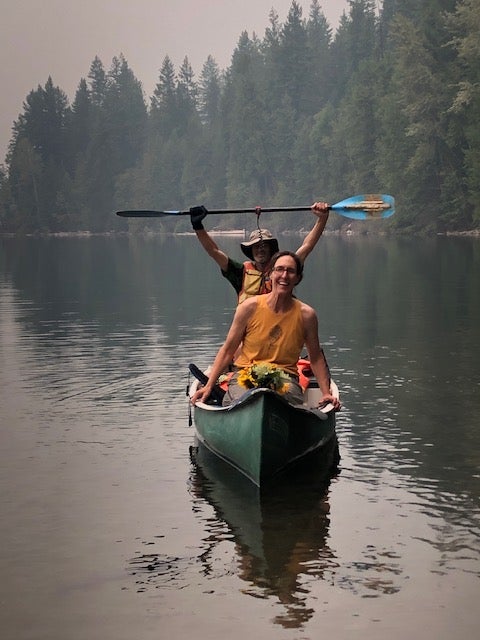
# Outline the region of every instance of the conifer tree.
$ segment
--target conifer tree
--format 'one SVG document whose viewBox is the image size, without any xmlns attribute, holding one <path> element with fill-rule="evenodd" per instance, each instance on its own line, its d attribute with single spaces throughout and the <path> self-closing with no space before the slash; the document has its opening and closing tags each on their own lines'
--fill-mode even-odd
<svg viewBox="0 0 480 640">
<path fill-rule="evenodd" d="M 307 46 L 310 57 L 311 72 L 307 82 L 306 89 L 308 100 L 312 101 L 309 107 L 310 113 L 316 113 L 329 101 L 334 81 L 334 77 L 332 73 L 331 55 L 330 51 L 332 39 L 332 32 L 325 16 L 320 7 L 318 0 L 313 0 L 311 5 L 309 19 L 307 23 Z"/>
<path fill-rule="evenodd" d="M 187 57 L 185 57 L 178 74 L 176 89 L 177 107 L 177 119 L 179 126 L 188 125 L 191 119 L 198 115 L 198 87 L 194 77 L 194 73 L 191 65 Z"/>
<path fill-rule="evenodd" d="M 480 4 L 475 0 L 464 0 L 456 5 L 455 11 L 448 16 L 448 26 L 451 39 L 449 44 L 457 54 L 457 63 L 454 68 L 456 77 L 455 90 L 451 110 L 460 120 L 461 131 L 464 136 L 464 141 L 456 138 L 456 147 L 464 148 L 464 161 L 466 186 L 468 190 L 467 200 L 468 204 L 467 210 L 472 212 L 472 218 L 475 223 L 480 224 L 480 200 L 478 196 L 480 189 L 480 131 L 478 123 L 480 122 Z M 466 221 L 468 226 L 468 217 Z"/>
<path fill-rule="evenodd" d="M 175 128 L 177 119 L 177 103 L 176 88 L 177 80 L 174 66 L 168 55 L 163 60 L 158 80 L 151 101 L 150 110 L 151 132 L 154 136 L 160 136 L 160 138 L 167 138 L 169 134 Z"/>
<path fill-rule="evenodd" d="M 122 173 L 139 163 L 143 153 L 146 132 L 147 114 L 141 84 L 135 77 L 124 56 L 113 58 L 105 83 L 101 102 L 99 102 L 99 91 L 91 91 L 97 95 L 94 105 L 95 117 L 89 144 L 85 154 L 85 166 L 82 173 L 89 184 L 88 201 L 82 205 L 87 213 L 89 227 L 96 231 L 112 228 L 111 212 L 115 205 L 115 183 Z M 98 80 L 103 75 L 98 71 L 104 67 L 97 58 L 94 63 Z"/>
<path fill-rule="evenodd" d="M 67 130 L 69 142 L 69 148 L 68 150 L 72 169 L 79 160 L 79 156 L 85 153 L 89 143 L 93 127 L 93 113 L 91 95 L 86 80 L 82 78 L 78 86 L 67 123 Z"/>
<path fill-rule="evenodd" d="M 227 78 L 225 97 L 222 107 L 225 131 L 228 137 L 226 141 L 228 157 L 227 172 L 227 202 L 250 202 L 257 199 L 261 201 L 271 188 L 271 168 L 269 164 L 265 121 L 267 110 L 260 80 L 262 76 L 263 59 L 257 38 L 250 39 L 247 33 L 243 32 L 232 57 L 232 65 Z"/>
<path fill-rule="evenodd" d="M 305 98 L 312 79 L 312 60 L 309 54 L 306 24 L 302 17 L 302 10 L 298 3 L 294 0 L 289 11 L 286 21 L 282 28 L 278 54 L 280 71 L 279 82 L 283 96 L 288 96 L 291 104 L 297 114 L 304 114 L 310 105 Z"/>
<path fill-rule="evenodd" d="M 28 220 L 27 227 L 33 224 L 44 230 L 55 229 L 61 207 L 59 203 L 66 199 L 61 193 L 65 185 L 66 159 L 67 146 L 66 142 L 65 127 L 69 108 L 67 96 L 59 87 L 55 87 L 50 76 L 44 87 L 39 86 L 36 91 L 31 91 L 25 100 L 23 112 L 14 124 L 14 133 L 9 152 L 11 190 L 18 204 L 18 214 Z M 36 223 L 33 222 L 31 211 L 35 212 Z"/>
<path fill-rule="evenodd" d="M 104 101 L 107 85 L 107 76 L 102 62 L 98 56 L 95 57 L 91 64 L 88 76 L 92 104 L 96 107 L 101 107 Z"/>
<path fill-rule="evenodd" d="M 222 93 L 222 81 L 220 71 L 218 65 L 212 56 L 208 57 L 202 68 L 199 85 L 199 112 L 202 122 L 208 126 L 212 126 L 218 119 L 220 111 L 220 104 Z"/>
</svg>

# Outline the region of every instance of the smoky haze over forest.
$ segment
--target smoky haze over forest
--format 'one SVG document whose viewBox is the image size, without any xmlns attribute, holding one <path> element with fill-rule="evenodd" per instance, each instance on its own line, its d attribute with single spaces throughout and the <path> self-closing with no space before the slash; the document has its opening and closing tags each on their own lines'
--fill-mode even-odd
<svg viewBox="0 0 480 640">
<path fill-rule="evenodd" d="M 0 26 L 0 49 L 4 62 L 0 74 L 3 89 L 0 98 L 0 165 L 3 161 L 12 133 L 13 122 L 21 112 L 23 102 L 30 91 L 45 83 L 50 75 L 55 84 L 61 87 L 72 101 L 80 79 L 87 76 L 91 62 L 97 54 L 107 67 L 113 57 L 123 53 L 136 76 L 142 83 L 147 96 L 152 94 L 164 56 L 168 54 L 178 67 L 186 55 L 198 75 L 208 55 L 212 55 L 222 69 L 227 68 L 239 37 L 244 30 L 262 37 L 269 21 L 269 13 L 273 6 L 282 21 L 286 18 L 292 0 L 245 0 L 241 3 L 236 0 L 177 0 L 173 2 L 153 0 L 85 0 L 79 4 L 57 0 L 17 0 L 3 5 Z M 348 0 L 322 0 L 320 4 L 330 24 L 335 28 L 343 12 L 348 10 Z M 300 0 L 299 4 L 307 15 L 310 0 Z"/>
<path fill-rule="evenodd" d="M 203 203 L 207 208 L 302 205 L 321 199 L 336 202 L 350 195 L 365 193 L 389 193 L 397 197 L 397 212 L 382 229 L 430 234 L 473 230 L 480 224 L 480 141 L 478 135 L 479 88 L 477 43 L 480 6 L 475 0 L 433 0 L 427 5 L 408 1 L 384 0 L 380 12 L 374 0 L 350 0 L 348 12 L 334 31 L 317 0 L 312 0 L 307 12 L 294 1 L 284 19 L 273 13 L 262 38 L 244 31 L 235 45 L 226 75 L 214 58 L 207 58 L 198 74 L 187 57 L 178 64 L 165 55 L 152 94 L 145 95 L 142 83 L 123 52 L 106 61 L 96 56 L 70 103 L 63 88 L 50 79 L 29 93 L 17 124 L 8 170 L 0 175 L 0 221 L 3 230 L 16 233 L 86 230 L 96 232 L 147 228 L 180 232 L 188 228 L 188 220 L 164 221 L 131 223 L 114 216 L 115 209 L 180 209 Z M 308 214 L 297 220 L 297 229 L 307 223 Z M 289 223 L 279 218 L 277 232 Z M 337 217 L 332 220 L 332 229 L 341 225 Z"/>
</svg>

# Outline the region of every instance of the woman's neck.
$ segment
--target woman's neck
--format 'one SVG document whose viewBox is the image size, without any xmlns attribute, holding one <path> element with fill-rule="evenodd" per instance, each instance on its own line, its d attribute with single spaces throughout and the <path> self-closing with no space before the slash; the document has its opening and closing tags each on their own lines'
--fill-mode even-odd
<svg viewBox="0 0 480 640">
<path fill-rule="evenodd" d="M 276 313 L 284 313 L 288 311 L 292 308 L 293 304 L 293 298 L 290 292 L 276 292 L 272 291 L 271 293 L 267 294 L 267 304 L 272 311 Z"/>
</svg>

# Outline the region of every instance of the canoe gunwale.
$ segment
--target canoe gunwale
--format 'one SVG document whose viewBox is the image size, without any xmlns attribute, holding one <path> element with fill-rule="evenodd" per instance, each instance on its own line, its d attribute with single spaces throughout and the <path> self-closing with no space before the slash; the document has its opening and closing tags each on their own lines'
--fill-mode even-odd
<svg viewBox="0 0 480 640">
<path fill-rule="evenodd" d="M 316 407 L 309 407 L 304 404 L 293 405 L 286 400 L 282 395 L 277 392 L 267 388 L 255 388 L 247 391 L 235 402 L 229 405 L 223 406 L 215 405 L 201 402 L 197 402 L 194 406 L 206 411 L 233 411 L 255 400 L 257 395 L 262 395 L 273 394 L 279 402 L 283 402 L 287 406 L 301 412 L 312 413 L 321 420 L 327 420 L 329 412 L 333 411 L 333 405 L 330 404 L 321 409 Z M 200 383 L 196 379 L 192 384 L 189 391 L 189 396 L 192 397 Z M 338 389 L 332 381 L 332 390 L 338 395 Z"/>
</svg>

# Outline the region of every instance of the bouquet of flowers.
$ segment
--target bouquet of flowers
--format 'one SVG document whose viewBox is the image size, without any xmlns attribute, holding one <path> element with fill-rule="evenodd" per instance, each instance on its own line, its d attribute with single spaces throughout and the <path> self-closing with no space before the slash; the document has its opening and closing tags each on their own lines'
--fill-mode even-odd
<svg viewBox="0 0 480 640">
<path fill-rule="evenodd" d="M 262 364 L 255 364 L 241 369 L 238 374 L 238 384 L 247 390 L 260 387 L 271 389 L 282 394 L 288 390 L 288 382 L 285 382 L 285 375 L 282 369 L 273 364 L 264 363 Z"/>
</svg>

